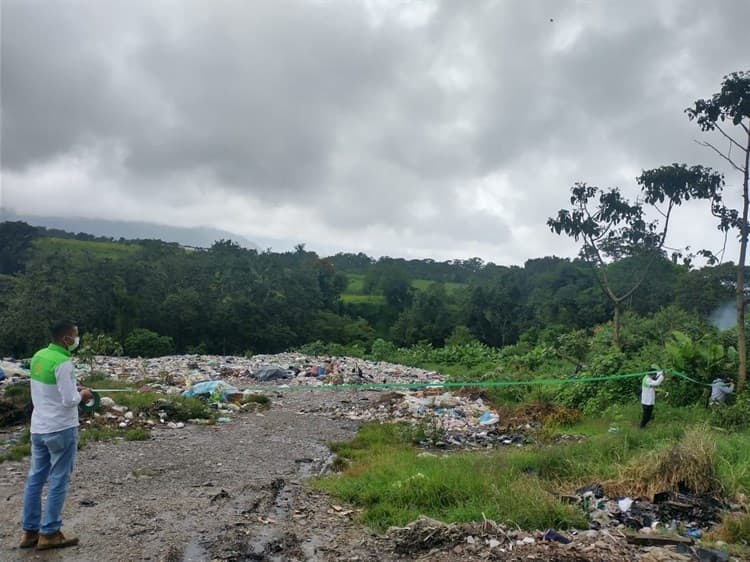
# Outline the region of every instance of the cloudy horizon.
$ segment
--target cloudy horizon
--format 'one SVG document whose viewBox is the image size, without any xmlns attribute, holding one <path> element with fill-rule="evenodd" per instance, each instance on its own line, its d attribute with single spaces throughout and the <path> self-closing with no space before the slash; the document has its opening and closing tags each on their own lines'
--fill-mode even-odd
<svg viewBox="0 0 750 562">
<path fill-rule="evenodd" d="M 476 256 L 505 265 L 547 255 L 576 256 L 577 244 L 550 232 L 545 220 L 567 205 L 570 185 L 578 181 L 621 188 L 628 196 L 636 195 L 635 177 L 643 170 L 677 162 L 706 165 L 726 173 L 727 189 L 735 197 L 740 177 L 694 139 L 718 141 L 689 122 L 683 110 L 695 100 L 718 92 L 723 75 L 750 68 L 750 2 L 739 0 L 706 3 L 695 0 L 635 1 L 519 1 L 277 0 L 201 2 L 196 0 L 74 1 L 2 0 L 0 81 L 2 112 L 0 207 L 22 214 L 151 222 L 183 227 L 204 226 L 230 231 L 282 251 L 300 242 L 323 255 L 343 251 L 411 258 L 464 259 Z M 668 245 L 719 250 L 723 241 L 705 204 L 693 202 L 678 209 Z M 736 260 L 731 240 L 727 260 Z"/>
</svg>

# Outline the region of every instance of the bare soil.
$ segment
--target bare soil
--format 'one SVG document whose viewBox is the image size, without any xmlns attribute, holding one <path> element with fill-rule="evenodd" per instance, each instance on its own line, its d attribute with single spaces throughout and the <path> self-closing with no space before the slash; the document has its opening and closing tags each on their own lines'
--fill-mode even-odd
<svg viewBox="0 0 750 562">
<path fill-rule="evenodd" d="M 210 426 L 187 425 L 184 429 L 156 428 L 148 442 L 92 442 L 80 451 L 65 507 L 63 531 L 81 537 L 79 547 L 41 553 L 16 549 L 20 534 L 20 516 L 27 461 L 0 464 L 0 560 L 197 562 L 202 561 L 292 561 L 511 560 L 638 560 L 651 555 L 647 550 L 628 546 L 621 537 L 583 539 L 572 545 L 540 543 L 516 547 L 510 552 L 453 542 L 422 543 L 405 550 L 395 539 L 377 535 L 355 522 L 356 511 L 311 488 L 305 480 L 326 470 L 333 461 L 327 443 L 351 438 L 357 430 L 356 422 L 332 418 L 327 412 L 332 403 L 366 399 L 376 401 L 377 393 L 297 391 L 273 396 L 271 409 L 261 414 L 238 414 L 229 424 Z M 686 560 L 675 556 L 660 559 Z"/>
</svg>

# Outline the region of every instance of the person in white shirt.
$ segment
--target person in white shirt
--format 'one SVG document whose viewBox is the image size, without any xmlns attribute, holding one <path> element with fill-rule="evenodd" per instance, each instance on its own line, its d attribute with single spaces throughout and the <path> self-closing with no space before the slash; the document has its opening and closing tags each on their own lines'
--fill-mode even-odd
<svg viewBox="0 0 750 562">
<path fill-rule="evenodd" d="M 709 403 L 713 405 L 723 404 L 726 400 L 727 396 L 733 393 L 734 389 L 734 384 L 723 377 L 718 377 L 711 383 L 711 393 Z"/>
<path fill-rule="evenodd" d="M 642 380 L 642 390 L 641 394 L 642 416 L 640 424 L 640 428 L 645 428 L 646 426 L 653 417 L 653 410 L 656 396 L 655 387 L 661 385 L 664 380 L 664 372 L 660 370 L 645 375 Z"/>
<path fill-rule="evenodd" d="M 51 331 L 53 343 L 37 352 L 32 359 L 30 369 L 31 396 L 34 407 L 31 420 L 31 463 L 24 491 L 22 522 L 23 537 L 19 547 L 41 550 L 78 545 L 78 538 L 63 535 L 60 529 L 62 522 L 62 510 L 75 460 L 78 438 L 78 406 L 81 401 L 89 401 L 92 397 L 91 390 L 84 388 L 78 389 L 70 354 L 79 344 L 78 329 L 74 321 L 66 320 L 53 325 Z M 42 511 L 42 490 L 47 484 L 47 498 Z"/>
</svg>

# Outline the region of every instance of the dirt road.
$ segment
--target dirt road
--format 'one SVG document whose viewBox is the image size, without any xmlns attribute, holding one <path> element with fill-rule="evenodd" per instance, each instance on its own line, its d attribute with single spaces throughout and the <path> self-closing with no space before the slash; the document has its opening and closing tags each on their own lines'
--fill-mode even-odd
<svg viewBox="0 0 750 562">
<path fill-rule="evenodd" d="M 302 485 L 305 478 L 320 472 L 329 460 L 328 442 L 350 438 L 357 429 L 353 422 L 334 420 L 320 414 L 301 413 L 299 409 L 332 400 L 332 394 L 306 392 L 275 398 L 273 407 L 261 415 L 245 414 L 236 416 L 230 424 L 213 426 L 187 426 L 183 429 L 156 429 L 150 442 L 91 443 L 80 451 L 64 514 L 64 529 L 81 537 L 80 547 L 57 552 L 38 553 L 14 549 L 18 536 L 23 484 L 28 462 L 0 464 L 3 475 L 0 492 L 4 504 L 0 513 L 0 560 L 75 560 L 88 561 L 163 560 L 167 561 L 337 559 L 336 544 L 354 534 L 364 535 L 346 517 L 326 513 L 331 504 L 322 496 Z M 347 400 L 347 395 L 339 394 L 336 399 Z M 341 559 L 352 559 L 349 551 Z"/>
</svg>

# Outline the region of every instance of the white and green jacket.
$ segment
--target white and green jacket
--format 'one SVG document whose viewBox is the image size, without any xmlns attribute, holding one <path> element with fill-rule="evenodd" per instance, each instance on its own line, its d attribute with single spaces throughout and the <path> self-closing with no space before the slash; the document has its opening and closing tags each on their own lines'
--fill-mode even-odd
<svg viewBox="0 0 750 562">
<path fill-rule="evenodd" d="M 78 412 L 78 405 L 81 399 L 78 391 L 70 352 L 63 347 L 53 343 L 35 354 L 31 362 L 31 396 L 34 407 L 31 420 L 31 433 L 44 434 L 60 431 L 73 427 L 77 427 L 79 423 Z"/>
</svg>

